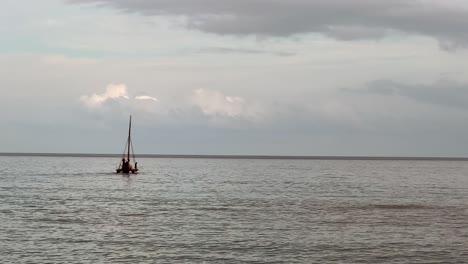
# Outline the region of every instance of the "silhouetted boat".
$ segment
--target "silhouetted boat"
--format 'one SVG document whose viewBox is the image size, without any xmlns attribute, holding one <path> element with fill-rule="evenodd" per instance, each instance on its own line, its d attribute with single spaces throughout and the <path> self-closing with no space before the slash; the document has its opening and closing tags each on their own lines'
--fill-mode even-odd
<svg viewBox="0 0 468 264">
<path fill-rule="evenodd" d="M 118 167 L 116 170 L 117 173 L 137 173 L 138 171 L 137 164 L 133 150 L 133 146 L 131 138 L 131 126 L 132 118 L 130 114 L 129 128 L 128 132 L 128 136 L 124 151 L 122 155 L 122 158 Z M 130 159 L 130 158 L 132 157 L 133 159 L 133 166 Z"/>
</svg>

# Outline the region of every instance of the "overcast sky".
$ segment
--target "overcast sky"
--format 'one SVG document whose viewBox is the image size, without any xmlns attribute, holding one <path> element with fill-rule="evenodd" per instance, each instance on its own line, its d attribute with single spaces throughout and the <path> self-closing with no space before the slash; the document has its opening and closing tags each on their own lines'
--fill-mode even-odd
<svg viewBox="0 0 468 264">
<path fill-rule="evenodd" d="M 136 153 L 175 154 L 222 154 L 400 156 L 468 156 L 468 1 L 455 0 L 176 0 L 43 0 L 39 1 L 5 0 L 0 3 L 0 130 L 0 152 L 40 152 L 119 153 L 123 151 L 129 114 L 134 116 L 134 145 Z"/>
</svg>

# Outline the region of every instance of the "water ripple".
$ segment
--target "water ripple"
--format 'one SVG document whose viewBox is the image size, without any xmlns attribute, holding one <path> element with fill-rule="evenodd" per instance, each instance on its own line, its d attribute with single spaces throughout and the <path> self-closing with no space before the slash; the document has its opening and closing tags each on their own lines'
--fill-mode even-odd
<svg viewBox="0 0 468 264">
<path fill-rule="evenodd" d="M 44 158 L 0 157 L 0 165 L 16 164 L 20 166 L 0 176 L 0 250 L 4 263 L 465 263 L 468 256 L 468 182 L 467 178 L 468 166 L 465 162 L 355 161 L 238 160 L 142 159 L 139 163 L 144 164 L 145 172 L 125 177 L 108 172 L 116 161 L 106 158 Z"/>
</svg>

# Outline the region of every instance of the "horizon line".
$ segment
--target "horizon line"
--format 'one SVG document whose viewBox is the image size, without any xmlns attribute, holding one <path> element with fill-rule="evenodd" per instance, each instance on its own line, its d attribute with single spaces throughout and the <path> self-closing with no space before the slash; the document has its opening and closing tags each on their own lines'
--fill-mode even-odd
<svg viewBox="0 0 468 264">
<path fill-rule="evenodd" d="M 219 154 L 140 154 L 134 156 L 141 158 L 188 158 L 211 159 L 274 159 L 297 160 L 431 160 L 438 161 L 436 160 L 445 161 L 468 161 L 468 157 L 440 157 L 418 156 L 361 156 L 331 155 L 320 156 L 318 155 L 241 155 Z M 0 156 L 33 157 L 110 157 L 121 157 L 123 154 L 87 153 L 38 153 L 16 152 L 0 152 Z"/>
</svg>

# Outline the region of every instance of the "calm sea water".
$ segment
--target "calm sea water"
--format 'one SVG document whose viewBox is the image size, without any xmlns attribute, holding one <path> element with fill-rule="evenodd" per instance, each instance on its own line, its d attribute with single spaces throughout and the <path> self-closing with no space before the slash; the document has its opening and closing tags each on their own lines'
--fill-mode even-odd
<svg viewBox="0 0 468 264">
<path fill-rule="evenodd" d="M 456 161 L 401 161 L 251 160 L 184 159 L 139 159 L 140 174 L 126 177 L 112 173 L 119 159 L 104 158 L 0 157 L 0 262 L 5 263 L 458 263 L 468 263 L 468 162 Z"/>
</svg>

